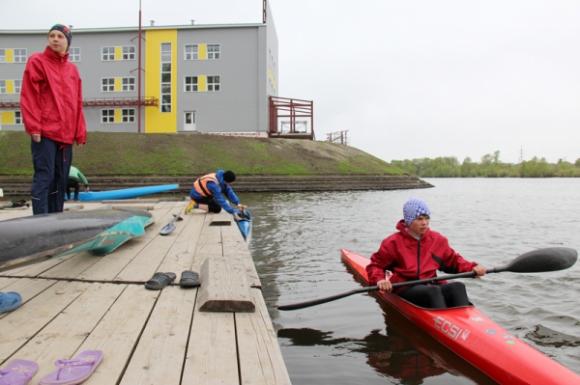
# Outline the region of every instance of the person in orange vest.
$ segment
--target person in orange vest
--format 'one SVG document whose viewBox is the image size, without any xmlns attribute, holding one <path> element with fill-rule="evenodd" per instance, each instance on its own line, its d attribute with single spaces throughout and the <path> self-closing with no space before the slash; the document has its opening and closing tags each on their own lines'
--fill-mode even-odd
<svg viewBox="0 0 580 385">
<path fill-rule="evenodd" d="M 230 170 L 226 171 L 219 169 L 214 173 L 207 174 L 196 179 L 190 192 L 191 201 L 186 208 L 185 212 L 188 213 L 194 208 L 201 208 L 213 213 L 219 213 L 223 209 L 234 216 L 234 219 L 239 220 L 242 218 L 242 213 L 246 206 L 241 204 L 231 185 L 236 179 L 235 173 Z"/>
</svg>

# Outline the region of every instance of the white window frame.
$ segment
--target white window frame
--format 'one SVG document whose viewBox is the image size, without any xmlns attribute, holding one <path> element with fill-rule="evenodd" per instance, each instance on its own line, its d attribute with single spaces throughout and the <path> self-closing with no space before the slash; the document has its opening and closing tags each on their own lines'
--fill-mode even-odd
<svg viewBox="0 0 580 385">
<path fill-rule="evenodd" d="M 80 62 L 81 60 L 81 48 L 79 47 L 70 47 L 69 52 L 69 61 L 74 62 Z"/>
<path fill-rule="evenodd" d="M 19 94 L 21 92 L 22 80 L 20 79 L 15 79 L 13 82 L 14 92 L 15 94 Z"/>
<path fill-rule="evenodd" d="M 23 124 L 22 115 L 20 110 L 15 110 L 14 113 L 14 121 L 15 125 L 21 125 Z"/>
<path fill-rule="evenodd" d="M 198 60 L 199 56 L 199 48 L 198 44 L 189 44 L 184 46 L 184 60 Z"/>
<path fill-rule="evenodd" d="M 122 122 L 127 123 L 131 123 L 135 122 L 136 114 L 136 110 L 133 108 L 124 108 L 126 109 L 122 109 Z"/>
<path fill-rule="evenodd" d="M 216 60 L 220 58 L 221 54 L 221 48 L 220 44 L 208 44 L 207 47 L 207 56 L 208 60 Z"/>
<path fill-rule="evenodd" d="M 115 79 L 114 77 L 110 77 L 108 78 L 101 78 L 101 92 L 114 92 L 115 90 Z"/>
<path fill-rule="evenodd" d="M 211 76 L 207 76 L 207 91 L 210 92 L 215 92 L 220 91 L 221 88 L 220 77 L 219 75 L 209 75 Z"/>
<path fill-rule="evenodd" d="M 115 47 L 113 46 L 108 46 L 106 47 L 102 47 L 101 50 L 101 60 L 104 61 L 114 61 L 115 59 Z"/>
<path fill-rule="evenodd" d="M 199 82 L 198 84 L 199 79 L 198 76 L 186 76 L 184 80 L 184 92 L 198 92 Z"/>
<path fill-rule="evenodd" d="M 0 94 L 7 94 L 7 81 L 5 80 L 0 80 Z"/>
<path fill-rule="evenodd" d="M 135 60 L 136 56 L 136 47 L 134 46 L 123 46 L 122 49 L 122 60 Z"/>
<path fill-rule="evenodd" d="M 0 48 L 0 63 L 5 63 L 6 49 L 2 48 Z"/>
<path fill-rule="evenodd" d="M 161 60 L 160 79 L 161 90 L 160 97 L 160 111 L 163 113 L 172 111 L 172 97 L 171 90 L 172 82 L 171 84 L 172 67 L 171 63 L 172 51 L 173 47 L 171 42 L 162 42 L 160 45 L 160 62 Z M 169 76 L 169 81 L 163 81 L 164 75 Z M 169 64 L 169 66 L 164 66 L 164 64 Z M 169 89 L 169 92 L 166 90 Z"/>
<path fill-rule="evenodd" d="M 135 77 L 123 77 L 122 80 L 122 91 L 124 92 L 128 92 L 135 91 L 136 79 Z"/>
<path fill-rule="evenodd" d="M 106 124 L 111 124 L 115 122 L 115 110 L 113 109 L 101 109 L 101 123 Z"/>
<path fill-rule="evenodd" d="M 16 48 L 14 49 L 13 50 L 13 58 L 14 58 L 13 62 L 16 63 L 26 63 L 28 57 L 26 48 Z"/>
</svg>

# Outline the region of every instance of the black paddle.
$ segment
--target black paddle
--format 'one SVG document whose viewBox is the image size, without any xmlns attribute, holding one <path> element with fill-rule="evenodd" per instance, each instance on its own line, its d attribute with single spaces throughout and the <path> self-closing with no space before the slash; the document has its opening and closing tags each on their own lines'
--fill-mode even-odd
<svg viewBox="0 0 580 385">
<path fill-rule="evenodd" d="M 497 273 L 504 272 L 525 273 L 546 272 L 562 270 L 571 267 L 576 262 L 578 255 L 577 251 L 571 248 L 559 247 L 551 247 L 532 251 L 521 255 L 504 266 L 488 269 L 486 273 Z M 295 310 L 313 306 L 329 302 L 355 294 L 379 290 L 377 286 L 369 286 L 353 290 L 328 297 L 318 299 L 289 305 L 284 305 L 277 307 L 280 310 Z M 461 278 L 470 278 L 476 276 L 474 271 L 467 272 L 425 279 L 401 282 L 392 284 L 393 288 L 417 284 L 422 284 L 445 280 L 451 280 Z"/>
</svg>

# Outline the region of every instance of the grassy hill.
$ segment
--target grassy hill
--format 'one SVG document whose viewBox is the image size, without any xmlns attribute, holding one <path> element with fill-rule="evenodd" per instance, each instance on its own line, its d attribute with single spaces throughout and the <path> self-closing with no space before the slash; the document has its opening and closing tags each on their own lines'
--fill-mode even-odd
<svg viewBox="0 0 580 385">
<path fill-rule="evenodd" d="M 230 137 L 198 134 L 149 134 L 89 132 L 87 145 L 74 147 L 73 164 L 80 168 L 86 175 L 99 176 L 117 176 L 156 175 L 169 176 L 196 175 L 219 168 L 230 169 L 241 175 L 281 175 L 376 174 L 399 175 L 404 174 L 400 169 L 360 150 L 342 145 L 304 140 Z M 31 159 L 29 136 L 22 132 L 0 131 L 0 175 L 24 176 L 33 174 Z"/>
</svg>

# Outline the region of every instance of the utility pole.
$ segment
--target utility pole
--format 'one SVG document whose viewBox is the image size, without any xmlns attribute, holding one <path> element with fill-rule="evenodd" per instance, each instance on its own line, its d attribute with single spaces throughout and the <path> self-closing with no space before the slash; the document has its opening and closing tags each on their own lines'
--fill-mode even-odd
<svg viewBox="0 0 580 385">
<path fill-rule="evenodd" d="M 142 73 L 142 19 L 141 0 L 139 0 L 139 18 L 138 41 L 138 75 L 137 98 L 137 109 L 138 129 L 138 133 L 141 133 L 141 95 Z"/>
</svg>

